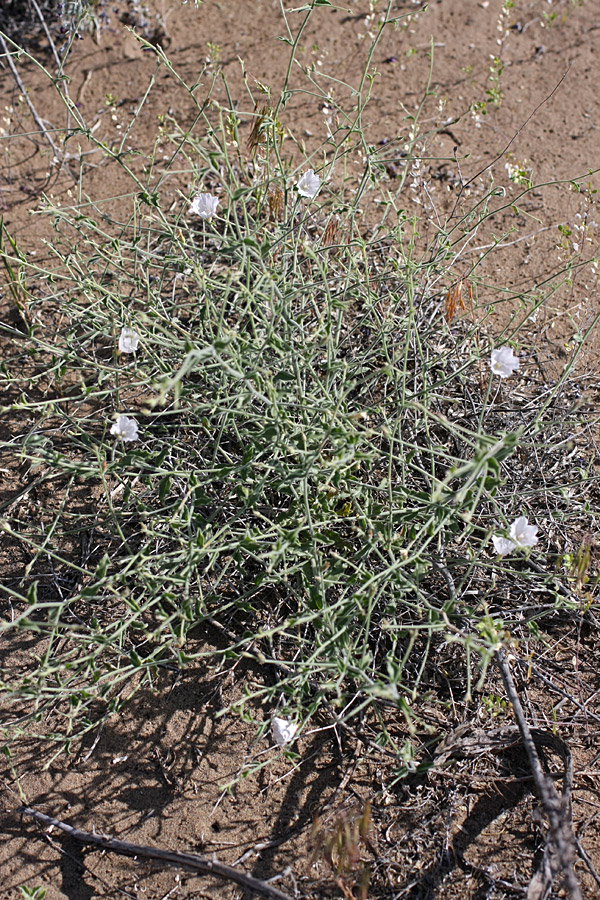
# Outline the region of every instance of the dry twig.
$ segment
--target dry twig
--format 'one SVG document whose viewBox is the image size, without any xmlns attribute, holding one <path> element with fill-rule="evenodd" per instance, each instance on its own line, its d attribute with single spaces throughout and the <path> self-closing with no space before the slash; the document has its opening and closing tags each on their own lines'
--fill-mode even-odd
<svg viewBox="0 0 600 900">
<path fill-rule="evenodd" d="M 577 847 L 572 828 L 570 792 L 571 794 L 572 768 L 567 763 L 570 758 L 570 752 L 565 760 L 565 770 L 562 797 L 558 795 L 550 777 L 545 775 L 537 753 L 535 741 L 521 705 L 505 650 L 501 648 L 496 654 L 496 659 L 501 672 L 507 694 L 512 706 L 531 769 L 539 800 L 548 819 L 549 827 L 542 865 L 532 878 L 527 893 L 528 900 L 545 900 L 549 894 L 555 877 L 561 871 L 563 875 L 565 884 L 573 900 L 583 900 L 573 867 L 573 863 L 577 853 Z"/>
<path fill-rule="evenodd" d="M 94 845 L 125 856 L 152 859 L 204 875 L 211 875 L 221 879 L 233 882 L 253 894 L 258 894 L 271 900 L 292 900 L 289 896 L 271 885 L 214 859 L 208 859 L 195 854 L 172 851 L 126 842 L 103 835 L 86 832 L 75 828 L 61 821 L 23 805 L 16 812 L 33 817 L 39 823 L 46 826 L 54 826 L 81 843 Z"/>
<path fill-rule="evenodd" d="M 48 130 L 39 115 L 21 79 L 5 40 L 4 36 L 0 32 L 0 46 L 2 49 L 9 67 L 17 85 L 23 96 L 28 106 L 32 116 L 41 133 L 49 144 L 57 161 L 59 160 L 59 151 Z"/>
</svg>

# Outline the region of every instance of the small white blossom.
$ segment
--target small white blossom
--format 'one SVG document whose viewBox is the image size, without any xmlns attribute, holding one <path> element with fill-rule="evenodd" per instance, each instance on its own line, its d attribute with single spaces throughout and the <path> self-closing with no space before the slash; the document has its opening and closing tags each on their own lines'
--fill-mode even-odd
<svg viewBox="0 0 600 900">
<path fill-rule="evenodd" d="M 495 534 L 492 539 L 497 554 L 503 557 L 504 556 L 510 553 L 515 549 L 515 545 L 512 540 Z"/>
<path fill-rule="evenodd" d="M 314 170 L 311 168 L 300 178 L 296 185 L 300 196 L 310 199 L 314 199 L 320 188 L 321 184 L 321 180 L 319 176 L 315 174 Z"/>
<path fill-rule="evenodd" d="M 119 415 L 116 421 L 112 426 L 109 432 L 125 442 L 130 441 L 134 441 L 138 439 L 138 423 L 134 418 L 123 415 Z"/>
<path fill-rule="evenodd" d="M 532 547 L 538 543 L 538 539 L 536 535 L 538 529 L 537 526 L 529 525 L 526 517 L 520 516 L 510 526 L 508 538 L 497 535 L 492 536 L 492 540 L 496 551 L 500 556 L 504 556 L 518 549 Z"/>
<path fill-rule="evenodd" d="M 193 199 L 190 207 L 190 211 L 205 220 L 208 220 L 213 217 L 216 213 L 219 202 L 218 198 L 208 193 L 200 193 Z"/>
<path fill-rule="evenodd" d="M 272 729 L 274 740 L 280 748 L 289 743 L 293 740 L 297 730 L 297 725 L 289 720 L 277 717 L 274 717 L 272 721 Z"/>
<path fill-rule="evenodd" d="M 120 352 L 129 354 L 135 352 L 138 347 L 140 338 L 138 334 L 134 329 L 127 327 L 123 327 L 119 336 L 118 347 Z"/>
<path fill-rule="evenodd" d="M 493 373 L 498 375 L 502 378 L 509 377 L 515 370 L 519 369 L 519 359 L 513 353 L 512 349 L 507 346 L 493 350 L 491 354 L 491 368 Z"/>
<path fill-rule="evenodd" d="M 509 532 L 509 538 L 514 542 L 517 547 L 531 547 L 538 543 L 538 539 L 536 535 L 538 528 L 535 526 L 529 525 L 526 517 L 521 516 L 511 524 Z"/>
</svg>

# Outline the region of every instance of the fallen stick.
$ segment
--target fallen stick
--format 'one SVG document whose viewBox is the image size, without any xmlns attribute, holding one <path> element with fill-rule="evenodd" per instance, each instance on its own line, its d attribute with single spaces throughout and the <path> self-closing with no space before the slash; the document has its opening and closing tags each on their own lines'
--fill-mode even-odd
<svg viewBox="0 0 600 900">
<path fill-rule="evenodd" d="M 532 733 L 524 713 L 514 682 L 504 648 L 500 648 L 496 654 L 496 659 L 501 672 L 507 694 L 512 706 L 517 723 L 528 758 L 538 797 L 549 822 L 549 829 L 541 868 L 536 871 L 530 882 L 527 894 L 528 900 L 545 900 L 551 889 L 554 879 L 558 873 L 562 872 L 565 886 L 573 900 L 583 900 L 573 866 L 574 860 L 577 854 L 577 847 L 572 828 L 570 794 L 571 788 L 570 779 L 565 768 L 565 779 L 562 798 L 558 795 L 551 778 L 545 775 L 540 762 Z"/>
<path fill-rule="evenodd" d="M 87 832 L 74 828 L 66 823 L 28 807 L 22 806 L 16 812 L 33 817 L 39 823 L 46 826 L 54 826 L 81 843 L 94 845 L 121 855 L 157 860 L 166 864 L 182 868 L 204 875 L 211 875 L 221 879 L 233 882 L 252 893 L 261 895 L 272 900 L 291 900 L 290 897 L 269 884 L 223 863 L 194 854 L 168 850 L 130 843 L 112 838 L 108 836 Z"/>
<path fill-rule="evenodd" d="M 36 109 L 21 79 L 18 71 L 13 61 L 12 57 L 2 33 L 0 33 L 0 46 L 2 50 L 15 81 L 28 106 L 32 116 L 42 135 L 46 139 L 50 146 L 57 162 L 59 161 L 59 151 L 43 121 L 38 114 Z"/>
</svg>

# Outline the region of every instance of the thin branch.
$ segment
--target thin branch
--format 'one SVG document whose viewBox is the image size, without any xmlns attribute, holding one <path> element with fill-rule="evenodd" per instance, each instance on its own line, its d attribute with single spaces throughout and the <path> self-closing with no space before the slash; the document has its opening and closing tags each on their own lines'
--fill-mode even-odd
<svg viewBox="0 0 600 900">
<path fill-rule="evenodd" d="M 529 885 L 528 894 L 529 900 L 545 900 L 550 890 L 555 876 L 561 871 L 572 900 L 582 900 L 582 895 L 573 868 L 573 863 L 578 850 L 572 828 L 570 795 L 572 783 L 572 768 L 570 762 L 570 753 L 566 756 L 565 749 L 559 749 L 563 742 L 552 742 L 553 749 L 560 751 L 565 763 L 565 773 L 563 783 L 563 796 L 559 798 L 551 778 L 545 775 L 540 762 L 531 730 L 525 716 L 514 682 L 504 648 L 500 648 L 495 655 L 527 754 L 539 800 L 549 822 L 549 832 L 547 837 L 542 868 L 535 873 Z"/>
<path fill-rule="evenodd" d="M 593 865 L 592 861 L 587 853 L 583 847 L 580 840 L 575 835 L 575 839 L 579 855 L 586 865 L 590 873 L 600 888 L 600 877 L 596 871 Z"/>
<path fill-rule="evenodd" d="M 63 77 L 64 73 L 64 65 L 61 59 L 47 24 L 43 13 L 36 0 L 30 0 L 40 20 L 53 54 L 57 67 L 57 72 L 59 77 Z M 62 83 L 62 87 L 65 97 L 70 101 L 68 85 L 68 79 L 64 77 Z M 71 117 L 71 112 L 70 105 L 67 103 L 67 116 L 66 129 L 70 129 Z"/>
<path fill-rule="evenodd" d="M 39 116 L 36 109 L 31 100 L 29 94 L 22 81 L 12 58 L 12 55 L 8 48 L 3 34 L 0 31 L 0 45 L 6 57 L 7 62 L 19 89 L 24 97 L 33 118 L 41 133 L 46 139 L 51 147 L 57 162 L 59 159 L 59 150 L 49 134 L 48 130 Z"/>
<path fill-rule="evenodd" d="M 30 0 L 40 20 L 48 41 L 57 65 L 59 75 L 63 75 L 63 65 L 49 29 L 48 28 L 45 18 L 36 0 Z M 65 92 L 68 95 L 67 89 Z"/>
<path fill-rule="evenodd" d="M 94 845 L 125 856 L 152 859 L 204 875 L 209 875 L 235 883 L 251 893 L 261 895 L 269 900 L 291 900 L 290 896 L 283 893 L 271 885 L 214 859 L 208 859 L 195 854 L 172 851 L 121 841 L 104 835 L 90 833 L 74 828 L 68 824 L 23 805 L 16 812 L 33 817 L 37 822 L 45 826 L 54 826 L 81 843 Z"/>
<path fill-rule="evenodd" d="M 539 110 L 542 106 L 550 100 L 559 88 L 569 73 L 571 66 L 569 66 L 553 89 L 534 109 L 523 123 L 514 134 L 502 150 L 491 162 L 486 165 L 467 181 L 463 183 L 461 177 L 461 188 L 455 203 L 454 209 L 451 215 L 454 215 L 454 211 L 465 189 L 470 185 L 485 172 L 501 159 L 509 148 Z"/>
</svg>

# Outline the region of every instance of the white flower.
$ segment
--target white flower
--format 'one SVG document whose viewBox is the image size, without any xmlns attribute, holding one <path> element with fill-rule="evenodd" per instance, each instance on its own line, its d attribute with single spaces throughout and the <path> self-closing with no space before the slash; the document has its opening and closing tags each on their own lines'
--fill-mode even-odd
<svg viewBox="0 0 600 900">
<path fill-rule="evenodd" d="M 290 721 L 279 717 L 274 717 L 272 721 L 272 730 L 275 741 L 279 747 L 282 747 L 293 740 L 297 730 L 297 725 Z"/>
<path fill-rule="evenodd" d="M 136 419 L 123 415 L 119 415 L 116 421 L 111 428 L 109 432 L 125 442 L 130 441 L 134 441 L 138 439 L 138 425 Z"/>
<path fill-rule="evenodd" d="M 521 516 L 511 524 L 509 532 L 509 538 L 514 542 L 517 547 L 531 547 L 538 543 L 538 539 L 536 535 L 537 527 L 529 524 L 526 517 Z"/>
<path fill-rule="evenodd" d="M 193 199 L 190 207 L 190 211 L 205 220 L 212 218 L 216 213 L 219 202 L 218 198 L 208 193 L 200 193 Z"/>
<path fill-rule="evenodd" d="M 314 198 L 320 189 L 321 181 L 320 177 L 316 175 L 313 169 L 311 168 L 300 178 L 296 185 L 300 196 L 310 199 Z"/>
<path fill-rule="evenodd" d="M 123 327 L 120 334 L 118 344 L 119 351 L 123 353 L 134 353 L 138 348 L 140 337 L 134 329 L 127 327 Z"/>
<path fill-rule="evenodd" d="M 520 516 L 510 526 L 508 538 L 496 535 L 492 536 L 492 540 L 497 553 L 502 557 L 518 549 L 522 548 L 533 547 L 538 543 L 538 539 L 536 535 L 538 529 L 537 526 L 529 525 L 526 517 Z"/>
<path fill-rule="evenodd" d="M 492 539 L 496 552 L 502 557 L 510 553 L 515 549 L 515 545 L 512 540 L 495 534 Z"/>
<path fill-rule="evenodd" d="M 507 346 L 493 350 L 491 354 L 491 368 L 493 373 L 498 375 L 502 378 L 509 377 L 513 372 L 519 368 L 519 359 L 513 353 L 512 349 Z"/>
</svg>

